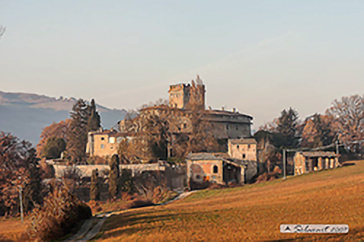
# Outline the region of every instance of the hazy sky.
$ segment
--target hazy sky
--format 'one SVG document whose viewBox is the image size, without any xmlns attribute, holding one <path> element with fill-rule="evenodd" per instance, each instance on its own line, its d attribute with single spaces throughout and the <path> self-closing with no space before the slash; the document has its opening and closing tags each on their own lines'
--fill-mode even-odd
<svg viewBox="0 0 364 242">
<path fill-rule="evenodd" d="M 199 74 L 206 86 L 207 105 L 218 109 L 223 105 L 230 109 L 236 107 L 240 112 L 253 115 L 256 128 L 278 116 L 281 110 L 290 107 L 296 108 L 301 117 L 325 110 L 334 99 L 353 94 L 362 94 L 364 90 L 364 1 L 307 0 L 225 1 L 175 1 L 171 0 L 161 1 L 64 1 L 36 0 L 30 1 L 0 0 L 0 25 L 6 26 L 6 32 L 0 40 L 0 90 L 11 92 L 29 92 L 58 97 L 62 96 L 91 99 L 95 98 L 97 103 L 108 107 L 132 109 L 159 98 L 168 98 L 168 86 L 175 83 L 188 82 Z"/>
</svg>

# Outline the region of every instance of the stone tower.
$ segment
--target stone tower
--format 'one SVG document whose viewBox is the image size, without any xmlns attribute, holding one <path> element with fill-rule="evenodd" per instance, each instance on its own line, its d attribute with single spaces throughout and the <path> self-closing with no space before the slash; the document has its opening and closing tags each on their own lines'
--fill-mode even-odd
<svg viewBox="0 0 364 242">
<path fill-rule="evenodd" d="M 199 109 L 205 109 L 205 87 L 202 81 L 198 75 L 197 76 L 196 81 L 192 80 L 191 84 L 182 84 L 170 85 L 169 91 L 169 103 L 170 107 L 182 109 L 190 109 L 196 107 Z"/>
</svg>

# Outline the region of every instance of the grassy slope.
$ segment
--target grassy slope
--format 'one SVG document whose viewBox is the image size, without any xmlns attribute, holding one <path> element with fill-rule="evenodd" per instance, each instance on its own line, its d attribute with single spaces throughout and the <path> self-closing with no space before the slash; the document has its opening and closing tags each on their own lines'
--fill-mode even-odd
<svg viewBox="0 0 364 242">
<path fill-rule="evenodd" d="M 364 161 L 356 161 L 354 166 L 349 166 L 332 170 L 328 170 L 290 178 L 285 181 L 279 180 L 271 182 L 231 189 L 203 191 L 198 192 L 183 200 L 164 206 L 131 210 L 109 218 L 104 226 L 99 240 L 116 241 L 160 241 L 164 240 L 185 241 L 233 241 L 252 240 L 256 241 L 284 239 L 338 241 L 357 241 L 364 237 Z M 288 223 L 349 224 L 350 232 L 346 235 L 326 235 L 280 234 L 279 229 L 280 223 Z"/>
<path fill-rule="evenodd" d="M 23 224 L 20 219 L 21 218 L 12 218 L 8 219 L 0 218 L 0 241 L 17 241 L 19 240 L 21 235 L 25 230 L 25 229 L 29 222 L 28 219 L 25 219 L 25 223 Z"/>
</svg>

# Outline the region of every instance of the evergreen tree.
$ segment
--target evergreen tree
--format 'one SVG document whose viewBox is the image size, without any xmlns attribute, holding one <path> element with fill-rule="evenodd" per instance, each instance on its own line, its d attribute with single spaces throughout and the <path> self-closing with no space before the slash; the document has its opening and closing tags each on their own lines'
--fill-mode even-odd
<svg viewBox="0 0 364 242">
<path fill-rule="evenodd" d="M 281 112 L 281 116 L 279 117 L 278 122 L 277 130 L 280 135 L 279 134 L 276 138 L 277 142 L 277 147 L 284 148 L 292 148 L 297 147 L 298 143 L 298 140 L 296 136 L 297 127 L 298 113 L 290 107 L 288 111 L 284 110 Z"/>
<path fill-rule="evenodd" d="M 116 155 L 113 155 L 109 164 L 110 165 L 109 182 L 109 193 L 111 198 L 114 199 L 115 199 L 119 191 L 119 165 L 120 161 L 119 160 L 119 156 L 115 154 Z"/>
<path fill-rule="evenodd" d="M 83 161 L 85 157 L 85 153 L 87 141 L 87 123 L 89 116 L 89 109 L 87 105 L 84 100 L 80 99 L 74 104 L 71 113 L 71 122 L 67 134 L 68 139 L 67 146 L 68 155 L 73 163 L 78 163 Z"/>
<path fill-rule="evenodd" d="M 96 110 L 96 105 L 94 99 L 93 100 L 92 98 L 91 103 L 88 108 L 89 116 L 87 122 L 87 133 L 91 131 L 95 131 L 99 129 L 101 127 L 100 122 L 100 116 L 98 112 Z"/>
<path fill-rule="evenodd" d="M 98 169 L 96 169 L 92 171 L 91 181 L 90 194 L 90 200 L 92 200 L 96 201 L 100 200 L 100 184 L 98 174 Z"/>
</svg>

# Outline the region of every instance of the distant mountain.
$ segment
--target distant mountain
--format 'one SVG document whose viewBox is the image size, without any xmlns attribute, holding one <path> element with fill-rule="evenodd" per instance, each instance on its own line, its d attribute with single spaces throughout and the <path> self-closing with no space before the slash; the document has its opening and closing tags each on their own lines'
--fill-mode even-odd
<svg viewBox="0 0 364 242">
<path fill-rule="evenodd" d="M 57 98 L 34 94 L 26 93 L 12 93 L 0 91 L 0 131 L 10 132 L 20 138 L 30 141 L 35 146 L 39 141 L 39 137 L 44 127 L 48 126 L 54 122 L 58 122 L 70 117 L 70 112 L 77 99 L 73 98 Z M 102 125 L 105 128 L 109 128 L 115 125 L 118 121 L 123 119 L 128 111 L 125 110 L 109 109 L 103 106 L 97 105 L 97 109 L 100 113 Z"/>
</svg>

